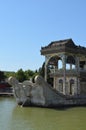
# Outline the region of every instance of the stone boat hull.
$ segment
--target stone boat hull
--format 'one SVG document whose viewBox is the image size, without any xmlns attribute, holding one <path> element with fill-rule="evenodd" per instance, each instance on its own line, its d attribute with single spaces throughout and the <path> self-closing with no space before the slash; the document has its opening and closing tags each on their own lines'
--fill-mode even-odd
<svg viewBox="0 0 86 130">
<path fill-rule="evenodd" d="M 15 78 L 11 77 L 8 80 L 9 83 L 13 86 L 14 90 L 14 95 L 18 104 L 24 106 L 30 106 L 47 107 L 54 107 L 67 106 L 82 105 L 86 105 L 86 95 L 80 96 L 82 95 L 70 96 L 66 96 L 53 89 L 48 83 L 44 81 L 44 79 L 40 76 L 36 76 L 35 81 L 35 83 L 33 83 L 29 81 L 24 81 L 23 83 L 19 83 Z"/>
</svg>

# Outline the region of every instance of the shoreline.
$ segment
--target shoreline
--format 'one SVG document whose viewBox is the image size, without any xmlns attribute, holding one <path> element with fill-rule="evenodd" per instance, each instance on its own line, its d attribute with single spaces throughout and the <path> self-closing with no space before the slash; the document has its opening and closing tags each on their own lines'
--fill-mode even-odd
<svg viewBox="0 0 86 130">
<path fill-rule="evenodd" d="M 0 92 L 0 97 L 12 97 L 14 94 L 11 92 Z"/>
</svg>

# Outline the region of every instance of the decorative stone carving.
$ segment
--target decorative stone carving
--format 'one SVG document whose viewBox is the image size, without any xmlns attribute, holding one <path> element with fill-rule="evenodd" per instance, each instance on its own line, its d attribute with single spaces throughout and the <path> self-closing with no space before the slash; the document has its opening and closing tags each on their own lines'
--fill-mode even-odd
<svg viewBox="0 0 86 130">
<path fill-rule="evenodd" d="M 16 97 L 18 104 L 23 104 L 21 105 L 27 104 L 31 104 L 29 103 L 40 105 L 44 105 L 45 101 L 45 99 L 43 94 L 42 81 L 40 86 L 40 83 L 41 77 L 36 77 L 35 79 L 35 83 L 33 83 L 30 81 L 24 81 L 23 83 L 19 83 L 17 79 L 13 77 L 10 77 L 8 80 L 9 83 L 13 86 L 14 92 L 14 96 Z"/>
</svg>

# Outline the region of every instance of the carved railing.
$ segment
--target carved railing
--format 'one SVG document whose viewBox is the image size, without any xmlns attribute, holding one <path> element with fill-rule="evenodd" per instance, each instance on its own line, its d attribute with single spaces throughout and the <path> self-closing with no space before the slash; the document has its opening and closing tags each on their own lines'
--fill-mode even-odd
<svg viewBox="0 0 86 130">
<path fill-rule="evenodd" d="M 78 73 L 76 69 L 72 70 L 66 70 L 60 69 L 62 70 L 54 69 L 50 69 L 50 74 L 53 75 L 64 75 L 64 73 L 67 75 L 78 75 Z"/>
<path fill-rule="evenodd" d="M 67 75 L 71 75 L 71 76 L 75 75 L 73 76 L 85 75 L 86 77 L 86 70 L 81 70 L 81 68 L 78 72 L 76 69 L 69 70 L 57 69 L 50 69 L 50 75 L 64 75 L 64 73 Z"/>
<path fill-rule="evenodd" d="M 53 74 L 59 74 L 63 73 L 63 70 L 54 69 L 50 69 L 50 73 Z"/>
</svg>

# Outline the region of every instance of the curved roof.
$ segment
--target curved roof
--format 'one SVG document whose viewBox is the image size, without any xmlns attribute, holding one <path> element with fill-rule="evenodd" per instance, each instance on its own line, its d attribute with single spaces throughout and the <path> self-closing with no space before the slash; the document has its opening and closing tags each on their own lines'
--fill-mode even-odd
<svg viewBox="0 0 86 130">
<path fill-rule="evenodd" d="M 79 45 L 80 46 L 75 45 L 75 44 L 71 38 L 69 39 L 62 40 L 56 41 L 54 41 L 50 43 L 46 46 L 41 48 L 41 54 L 43 55 L 53 53 L 63 52 L 76 53 L 74 54 L 78 53 L 76 54 L 82 54 L 86 56 L 86 48 Z"/>
<path fill-rule="evenodd" d="M 69 45 L 75 46 L 74 41 L 73 43 L 72 39 L 66 39 L 64 40 L 54 41 L 49 44 L 48 47 L 51 46 L 57 46 L 62 45 L 66 45 L 71 44 Z"/>
</svg>

